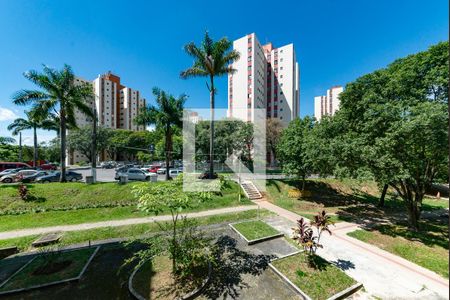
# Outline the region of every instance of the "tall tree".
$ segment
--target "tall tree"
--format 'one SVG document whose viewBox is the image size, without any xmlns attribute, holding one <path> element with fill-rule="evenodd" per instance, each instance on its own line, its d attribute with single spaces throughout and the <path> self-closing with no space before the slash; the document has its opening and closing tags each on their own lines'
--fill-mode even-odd
<svg viewBox="0 0 450 300">
<path fill-rule="evenodd" d="M 212 179 L 214 175 L 214 120 L 215 98 L 216 90 L 214 82 L 215 78 L 232 73 L 236 71 L 232 66 L 232 64 L 239 59 L 240 55 L 236 50 L 230 50 L 233 44 L 225 37 L 216 42 L 212 40 L 206 31 L 203 41 L 199 47 L 193 42 L 187 44 L 184 48 L 187 54 L 194 59 L 193 65 L 189 68 L 181 72 L 181 78 L 185 79 L 193 77 L 205 77 L 209 78 L 209 84 L 207 84 L 210 94 L 210 133 L 209 166 L 209 177 Z"/>
<path fill-rule="evenodd" d="M 42 73 L 33 70 L 24 73 L 24 77 L 29 80 L 40 88 L 39 90 L 22 90 L 15 93 L 12 98 L 14 103 L 20 105 L 24 105 L 33 104 L 34 108 L 39 114 L 46 115 L 53 113 L 57 115 L 59 119 L 60 137 L 60 159 L 61 173 L 60 182 L 66 182 L 66 133 L 68 124 L 76 124 L 75 115 L 76 109 L 88 116 L 93 117 L 91 108 L 86 104 L 86 99 L 93 96 L 92 86 L 88 84 L 75 84 L 75 76 L 72 69 L 69 65 L 65 65 L 61 70 L 56 70 L 44 65 Z"/>
<path fill-rule="evenodd" d="M 43 116 L 39 115 L 36 111 L 27 111 L 25 113 L 27 117 L 26 119 L 22 118 L 18 118 L 13 121 L 7 128 L 12 131 L 13 136 L 20 134 L 24 130 L 33 130 L 33 167 L 37 167 L 38 152 L 37 129 L 50 129 L 53 125 L 53 121 L 48 119 L 43 119 Z"/>
<path fill-rule="evenodd" d="M 141 125 L 155 125 L 157 129 L 164 131 L 165 141 L 165 152 L 166 174 L 166 180 L 170 180 L 169 172 L 170 160 L 171 162 L 173 147 L 173 134 L 175 129 L 181 127 L 182 125 L 183 112 L 184 104 L 187 98 L 187 95 L 181 95 L 177 98 L 156 87 L 153 89 L 153 93 L 156 98 L 156 106 L 151 105 L 142 109 L 136 117 L 135 119 L 135 123 Z"/>
<path fill-rule="evenodd" d="M 88 158 L 89 162 L 93 161 L 99 152 L 105 151 L 109 145 L 109 141 L 113 133 L 113 130 L 108 128 L 103 127 L 99 127 L 97 131 L 96 146 L 96 151 L 93 158 L 92 153 L 92 129 L 90 125 L 87 125 L 70 131 L 69 135 L 67 137 L 67 144 L 69 149 L 78 151 L 82 154 Z"/>
<path fill-rule="evenodd" d="M 341 103 L 340 109 L 335 116 L 339 122 L 341 130 L 331 142 L 340 148 L 333 153 L 338 157 L 339 164 L 344 164 L 352 174 L 363 169 L 370 171 L 381 188 L 387 184 L 395 189 L 403 200 L 408 214 L 410 227 L 414 231 L 418 231 L 423 197 L 426 190 L 435 178 L 444 172 L 448 157 L 446 126 L 448 122 L 448 116 L 445 108 L 448 102 L 448 41 L 433 46 L 428 50 L 397 60 L 386 68 L 363 76 L 348 84 L 345 91 L 340 96 Z"/>
<path fill-rule="evenodd" d="M 284 172 L 287 174 L 291 174 L 302 178 L 302 190 L 304 190 L 306 176 L 310 174 L 312 170 L 312 167 L 307 159 L 305 147 L 307 138 L 313 127 L 313 119 L 308 116 L 302 119 L 298 118 L 290 122 L 287 128 L 283 130 L 277 150 L 278 155 Z"/>
<path fill-rule="evenodd" d="M 267 119 L 266 128 L 266 137 L 268 152 L 270 155 L 270 164 L 272 167 L 275 165 L 276 159 L 276 147 L 279 142 L 281 135 L 283 127 L 281 122 L 279 119 L 275 118 L 269 118 Z"/>
</svg>

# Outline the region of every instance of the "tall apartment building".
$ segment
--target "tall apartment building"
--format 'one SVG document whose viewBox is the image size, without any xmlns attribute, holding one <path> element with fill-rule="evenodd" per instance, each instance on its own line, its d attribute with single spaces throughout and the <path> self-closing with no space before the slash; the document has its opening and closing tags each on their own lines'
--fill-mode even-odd
<svg viewBox="0 0 450 300">
<path fill-rule="evenodd" d="M 80 78 L 76 78 L 76 83 L 81 84 L 89 84 L 93 86 L 94 97 L 90 99 L 86 99 L 88 105 L 96 110 L 98 121 L 98 126 L 114 129 L 123 129 L 135 131 L 141 131 L 145 130 L 145 126 L 139 126 L 134 124 L 133 120 L 136 116 L 140 108 L 146 106 L 146 100 L 141 95 L 139 91 L 132 89 L 121 84 L 120 77 L 109 72 L 99 75 L 95 80 L 90 81 Z M 67 164 L 75 164 L 82 161 L 87 161 L 86 157 L 76 151 L 69 151 L 67 158 Z M 92 124 L 92 119 L 86 116 L 78 110 L 75 113 L 76 124 L 80 127 Z M 108 159 L 105 153 L 100 153 L 100 160 Z"/>
<path fill-rule="evenodd" d="M 343 86 L 335 86 L 329 89 L 328 88 L 326 95 L 322 96 L 316 96 L 314 99 L 314 115 L 317 121 L 320 121 L 323 116 L 327 115 L 331 116 L 335 114 L 335 112 L 339 109 L 340 103 L 339 95 L 343 92 Z"/>
<path fill-rule="evenodd" d="M 293 44 L 289 44 L 275 49 L 271 43 L 261 45 L 254 32 L 234 41 L 233 44 L 233 49 L 238 51 L 242 57 L 231 66 L 237 71 L 233 74 L 230 74 L 228 78 L 228 116 L 250 122 L 254 122 L 256 116 L 253 109 L 267 109 L 267 118 L 278 118 L 284 126 L 299 115 L 299 97 L 300 93 L 299 78 L 299 68 Z"/>
</svg>

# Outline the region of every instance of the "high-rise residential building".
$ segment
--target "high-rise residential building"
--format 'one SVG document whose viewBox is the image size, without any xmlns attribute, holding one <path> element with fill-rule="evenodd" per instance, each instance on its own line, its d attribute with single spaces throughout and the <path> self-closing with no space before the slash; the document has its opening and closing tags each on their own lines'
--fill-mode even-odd
<svg viewBox="0 0 450 300">
<path fill-rule="evenodd" d="M 323 116 L 327 115 L 331 116 L 335 114 L 335 112 L 339 109 L 340 103 L 339 95 L 343 92 L 343 86 L 335 86 L 329 89 L 328 88 L 326 95 L 322 96 L 316 96 L 314 99 L 314 115 L 317 121 L 320 121 Z"/>
<path fill-rule="evenodd" d="M 253 109 L 267 109 L 267 118 L 278 118 L 284 126 L 299 115 L 299 97 L 300 93 L 299 76 L 299 66 L 296 57 L 294 46 L 292 43 L 278 48 L 274 48 L 271 42 L 261 46 L 254 32 L 234 41 L 232 48 L 240 53 L 240 59 L 231 65 L 237 72 L 228 76 L 228 116 L 250 122 L 254 122 L 256 116 Z"/>
<path fill-rule="evenodd" d="M 93 109 L 95 104 L 98 121 L 98 126 L 114 129 L 123 129 L 135 131 L 141 131 L 145 130 L 145 126 L 139 126 L 134 124 L 133 120 L 137 115 L 140 108 L 146 106 L 146 100 L 141 95 L 139 91 L 132 89 L 121 84 L 120 77 L 109 72 L 99 76 L 95 80 L 90 81 L 80 78 L 76 78 L 76 84 L 88 84 L 92 85 L 94 97 L 90 99 L 86 99 L 87 104 Z M 67 164 L 73 164 L 88 160 L 85 156 L 75 151 L 69 151 L 67 157 Z M 75 119 L 78 127 L 80 127 L 92 124 L 92 119 L 77 110 L 75 113 Z M 105 153 L 100 153 L 100 160 L 108 159 Z"/>
</svg>

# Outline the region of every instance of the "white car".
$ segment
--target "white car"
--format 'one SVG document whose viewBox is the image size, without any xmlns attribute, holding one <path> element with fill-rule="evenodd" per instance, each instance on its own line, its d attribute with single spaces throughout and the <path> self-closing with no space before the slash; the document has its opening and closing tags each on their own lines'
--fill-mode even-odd
<svg viewBox="0 0 450 300">
<path fill-rule="evenodd" d="M 165 174 L 166 172 L 166 168 L 160 168 L 157 170 L 157 174 Z"/>
<path fill-rule="evenodd" d="M 7 183 L 11 183 L 17 180 L 21 177 L 29 176 L 38 173 L 38 171 L 30 169 L 31 170 L 21 170 L 17 172 L 13 172 L 3 176 L 0 178 L 0 182 Z"/>
<path fill-rule="evenodd" d="M 178 175 L 183 173 L 183 171 L 178 169 L 173 169 L 175 170 L 170 170 L 169 173 L 170 176 L 173 177 L 179 176 Z"/>
<path fill-rule="evenodd" d="M 152 173 L 146 172 L 138 168 L 129 168 L 129 169 L 122 171 L 117 172 L 114 179 L 119 180 L 120 176 L 127 175 L 129 180 L 148 181 L 150 181 L 152 176 L 157 176 L 156 174 Z"/>
</svg>

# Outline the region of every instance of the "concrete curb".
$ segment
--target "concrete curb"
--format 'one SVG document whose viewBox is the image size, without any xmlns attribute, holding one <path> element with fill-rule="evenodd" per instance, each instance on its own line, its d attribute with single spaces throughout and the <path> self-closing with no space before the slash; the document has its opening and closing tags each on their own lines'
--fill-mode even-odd
<svg viewBox="0 0 450 300">
<path fill-rule="evenodd" d="M 45 287 L 73 281 L 78 281 L 83 275 L 100 248 L 98 245 L 91 255 L 81 271 L 78 276 L 71 278 L 50 282 L 25 288 L 22 288 L 0 292 L 0 295 L 4 295 L 37 289 Z M 34 260 L 40 256 L 38 254 L 32 258 L 14 273 L 10 276 L 4 281 L 0 284 L 0 288 L 4 286 L 8 282 L 15 276 L 18 274 Z M 70 249 L 64 250 L 60 252 L 69 252 L 84 249 L 90 247 L 82 247 L 84 248 Z"/>
<path fill-rule="evenodd" d="M 302 290 L 289 279 L 271 263 L 283 259 L 287 257 L 294 256 L 304 251 L 302 250 L 296 252 L 277 258 L 273 260 L 269 263 L 269 267 L 284 281 L 296 292 L 297 292 L 302 299 L 307 300 L 312 300 L 312 298 L 310 297 Z M 357 283 L 337 293 L 326 299 L 329 300 L 337 300 L 344 299 L 353 294 L 361 288 L 363 287 L 363 283 Z"/>
<path fill-rule="evenodd" d="M 229 226 L 233 231 L 237 233 L 240 237 L 246 241 L 248 245 L 251 245 L 269 240 L 281 237 L 285 236 L 284 235 L 284 234 L 280 232 L 277 234 L 261 238 L 252 240 L 248 240 L 238 229 L 233 226 L 235 224 L 244 223 L 242 222 L 256 221 L 254 220 L 245 220 L 247 221 L 230 223 Z M 273 227 L 266 223 L 268 226 Z M 274 227 L 275 231 L 279 231 L 275 229 Z M 265 223 L 266 222 L 262 221 L 263 222 Z"/>
<path fill-rule="evenodd" d="M 179 298 L 175 299 L 176 300 L 190 300 L 195 298 L 200 295 L 201 291 L 202 292 L 209 282 L 211 278 L 212 272 L 212 266 L 211 262 L 208 262 L 208 273 L 207 278 L 204 279 L 200 287 L 189 293 Z M 148 300 L 148 299 L 144 297 L 134 289 L 133 284 L 133 280 L 136 274 L 141 268 L 144 264 L 148 262 L 150 260 L 146 260 L 142 265 L 134 270 L 130 276 L 129 280 L 128 281 L 128 288 L 133 297 L 134 297 L 139 300 Z"/>
</svg>

